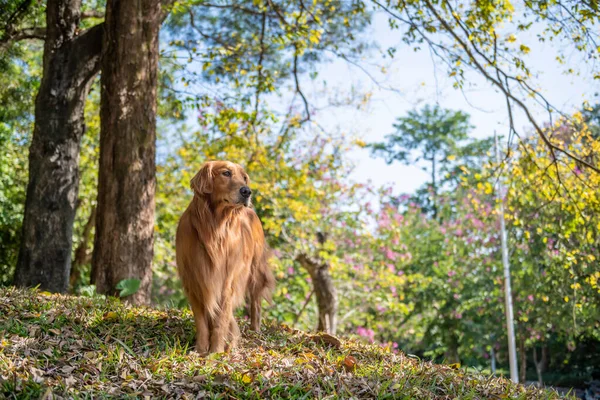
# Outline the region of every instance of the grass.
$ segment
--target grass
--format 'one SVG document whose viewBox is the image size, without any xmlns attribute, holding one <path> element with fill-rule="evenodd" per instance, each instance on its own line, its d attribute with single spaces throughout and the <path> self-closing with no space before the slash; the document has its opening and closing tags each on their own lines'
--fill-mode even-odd
<svg viewBox="0 0 600 400">
<path fill-rule="evenodd" d="M 242 323 L 243 338 L 238 349 L 232 353 L 201 357 L 193 351 L 194 329 L 191 312 L 127 306 L 114 299 L 91 298 L 55 295 L 37 291 L 0 288 L 0 397 L 21 399 L 54 398 L 96 399 L 121 398 L 211 398 L 218 399 L 305 398 L 460 399 L 561 399 L 556 392 L 513 384 L 505 379 L 469 373 L 463 370 L 421 361 L 403 354 L 395 354 L 384 348 L 355 341 L 310 334 L 267 322 L 259 334 L 253 333 Z"/>
</svg>

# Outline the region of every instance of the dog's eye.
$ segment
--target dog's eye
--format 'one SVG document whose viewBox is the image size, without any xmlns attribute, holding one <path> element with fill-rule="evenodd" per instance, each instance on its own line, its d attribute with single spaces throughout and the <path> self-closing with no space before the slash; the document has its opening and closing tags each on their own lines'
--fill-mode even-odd
<svg viewBox="0 0 600 400">
<path fill-rule="evenodd" d="M 231 177 L 232 175 L 232 173 L 231 172 L 227 170 L 228 171 L 224 171 L 223 174 L 223 175 L 227 177 Z"/>
</svg>

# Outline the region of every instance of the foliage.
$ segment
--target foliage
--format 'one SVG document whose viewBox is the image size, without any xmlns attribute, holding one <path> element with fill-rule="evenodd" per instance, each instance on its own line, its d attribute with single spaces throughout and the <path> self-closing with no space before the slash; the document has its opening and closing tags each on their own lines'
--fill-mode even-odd
<svg viewBox="0 0 600 400">
<path fill-rule="evenodd" d="M 472 127 L 469 122 L 469 115 L 463 112 L 442 109 L 438 106 L 431 107 L 427 104 L 421 111 L 411 110 L 406 117 L 400 117 L 394 125 L 396 132 L 386 136 L 387 143 L 378 143 L 372 144 L 373 149 L 376 154 L 381 153 L 386 156 L 386 160 L 389 164 L 394 161 L 410 164 L 423 160 L 433 163 L 437 162 L 444 163 L 449 161 L 448 157 L 455 157 L 460 143 L 467 140 L 469 131 Z M 427 167 L 431 168 L 430 173 L 435 174 L 434 167 Z"/>
<path fill-rule="evenodd" d="M 516 317 L 526 325 L 528 344 L 544 343 L 556 335 L 568 341 L 570 349 L 574 349 L 580 337 L 600 337 L 600 308 L 600 292 L 598 267 L 600 236 L 600 226 L 597 216 L 600 211 L 600 175 L 586 169 L 564 155 L 552 154 L 539 139 L 524 142 L 519 150 L 519 157 L 515 157 L 507 167 L 510 172 L 509 187 L 507 195 L 510 213 L 507 217 L 512 227 L 512 239 L 515 250 L 514 259 L 518 260 L 517 301 L 520 306 Z M 580 114 L 576 114 L 567 121 L 563 119 L 547 129 L 547 136 L 553 141 L 586 160 L 594 160 L 600 150 L 600 143 L 591 133 Z"/>
<path fill-rule="evenodd" d="M 400 31 L 399 35 L 406 43 L 418 51 L 424 44 L 445 68 L 448 74 L 454 81 L 454 87 L 462 90 L 470 80 L 469 73 L 474 72 L 483 78 L 505 97 L 510 135 L 517 133 L 514 116 L 517 111 L 524 112 L 530 126 L 550 149 L 553 145 L 546 137 L 542 125 L 534 116 L 533 110 L 539 105 L 552 116 L 558 111 L 557 105 L 550 103 L 536 81 L 536 72 L 531 69 L 531 41 L 536 39 L 541 43 L 556 42 L 556 66 L 569 76 L 578 74 L 595 79 L 600 79 L 600 73 L 596 61 L 600 56 L 598 25 L 600 21 L 600 11 L 597 2 L 575 1 L 568 0 L 511 2 L 507 0 L 493 1 L 462 2 L 422 0 L 383 1 L 373 0 L 388 15 L 390 27 Z M 585 165 L 600 173 L 600 169 L 592 164 Z M 391 47 L 388 52 L 392 57 L 397 50 Z M 589 108 L 588 101 L 584 100 L 581 107 Z"/>
<path fill-rule="evenodd" d="M 0 285 L 7 285 L 12 279 L 12 275 L 17 259 L 20 241 L 22 217 L 27 183 L 27 150 L 33 125 L 33 104 L 36 92 L 39 85 L 41 54 L 40 47 L 22 45 L 13 49 L 14 58 L 0 54 L 0 119 Z"/>
<path fill-rule="evenodd" d="M 481 156 L 478 163 L 457 156 L 453 182 L 440 197 L 440 215 L 436 220 L 423 213 L 418 197 L 389 198 L 379 215 L 376 234 L 378 255 L 373 256 L 371 266 L 381 258 L 387 265 L 387 273 L 377 288 L 376 294 L 393 278 L 395 282 L 377 304 L 377 312 L 367 318 L 357 333 L 382 342 L 392 342 L 411 352 L 449 361 L 485 366 L 493 350 L 499 361 L 506 362 L 503 305 L 503 281 L 500 261 L 497 207 L 494 197 L 494 185 L 500 178 L 508 184 L 506 219 L 508 223 L 517 335 L 527 353 L 537 346 L 556 348 L 561 345 L 574 352 L 578 345 L 598 339 L 599 325 L 597 271 L 598 228 L 597 224 L 599 183 L 597 174 L 578 165 L 572 158 L 551 152 L 542 140 L 534 137 L 522 143 L 518 151 L 511 151 L 500 177 L 500 167 Z M 592 162 L 597 155 L 599 143 L 579 114 L 568 119 L 579 122 L 576 126 L 564 119 L 555 126 L 547 128 L 546 136 L 576 156 Z M 551 367 L 560 370 L 575 357 L 575 353 L 558 356 L 555 351 L 550 361 Z M 580 374 L 588 377 L 595 370 L 591 363 L 580 359 Z"/>
<path fill-rule="evenodd" d="M 269 322 L 258 334 L 248 331 L 246 322 L 242 324 L 243 338 L 239 349 L 231 353 L 203 358 L 189 350 L 194 336 L 194 325 L 189 311 L 129 307 L 113 300 L 52 295 L 31 290 L 0 289 L 0 367 L 3 372 L 0 378 L 0 393 L 20 397 L 42 397 L 47 396 L 116 398 L 133 397 L 198 396 L 213 397 L 225 393 L 240 398 L 318 397 L 393 398 L 441 399 L 449 397 L 478 398 L 561 399 L 556 392 L 513 384 L 506 379 L 489 377 L 446 366 L 439 366 L 401 354 L 395 354 L 383 347 L 330 337 L 314 336 Z"/>
<path fill-rule="evenodd" d="M 408 116 L 399 118 L 394 126 L 396 132 L 386 136 L 386 142 L 369 144 L 374 154 L 385 157 L 387 164 L 397 161 L 408 165 L 417 164 L 431 176 L 429 186 L 417 191 L 417 196 L 421 205 L 426 212 L 431 212 L 435 218 L 438 212 L 437 207 L 437 197 L 444 187 L 459 171 L 451 174 L 452 169 L 458 167 L 455 160 L 459 157 L 461 165 L 466 166 L 470 164 L 478 168 L 481 159 L 489 147 L 490 140 L 473 140 L 468 137 L 469 131 L 472 127 L 469 122 L 469 115 L 461 111 L 454 111 L 442 109 L 438 106 L 431 107 L 427 105 L 420 111 L 409 111 Z M 426 161 L 424 166 L 421 161 Z"/>
<path fill-rule="evenodd" d="M 117 283 L 116 288 L 119 292 L 119 297 L 123 298 L 131 295 L 136 293 L 139 289 L 141 281 L 138 279 L 125 279 Z"/>
</svg>

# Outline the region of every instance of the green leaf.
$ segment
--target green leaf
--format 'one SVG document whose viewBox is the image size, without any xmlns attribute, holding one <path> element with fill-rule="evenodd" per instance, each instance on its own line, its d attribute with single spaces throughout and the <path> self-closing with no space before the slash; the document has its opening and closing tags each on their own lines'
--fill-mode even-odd
<svg viewBox="0 0 600 400">
<path fill-rule="evenodd" d="M 126 279 L 122 280 L 116 285 L 116 289 L 120 290 L 119 297 L 124 297 L 129 296 L 136 293 L 140 287 L 141 281 L 135 278 Z"/>
</svg>

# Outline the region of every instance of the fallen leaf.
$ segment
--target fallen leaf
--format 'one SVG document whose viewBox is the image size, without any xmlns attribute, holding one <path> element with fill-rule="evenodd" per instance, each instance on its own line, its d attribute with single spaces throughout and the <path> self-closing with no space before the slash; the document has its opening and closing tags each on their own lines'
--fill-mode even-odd
<svg viewBox="0 0 600 400">
<path fill-rule="evenodd" d="M 349 355 L 348 357 L 347 355 L 343 361 L 343 365 L 346 370 L 346 371 L 350 372 L 355 370 L 357 365 L 357 361 L 354 357 Z"/>
<path fill-rule="evenodd" d="M 44 371 L 34 367 L 33 366 L 30 370 L 34 382 L 39 383 L 43 381 L 43 379 L 42 377 L 44 373 Z"/>
<path fill-rule="evenodd" d="M 320 344 L 333 347 L 337 349 L 341 348 L 341 341 L 337 338 L 336 337 L 326 333 L 320 333 L 322 334 L 312 336 L 311 339 L 315 342 L 319 344 Z"/>
<path fill-rule="evenodd" d="M 65 374 L 69 374 L 76 368 L 73 366 L 66 365 L 61 368 L 61 372 Z"/>
<path fill-rule="evenodd" d="M 70 376 L 65 379 L 65 383 L 67 387 L 73 386 L 77 381 L 74 377 Z"/>
<path fill-rule="evenodd" d="M 103 319 L 109 321 L 116 320 L 118 317 L 117 313 L 113 311 L 109 312 L 108 312 L 103 315 Z"/>
<path fill-rule="evenodd" d="M 262 376 L 267 379 L 270 379 L 274 374 L 273 370 L 266 370 L 268 371 L 264 372 Z"/>
</svg>

